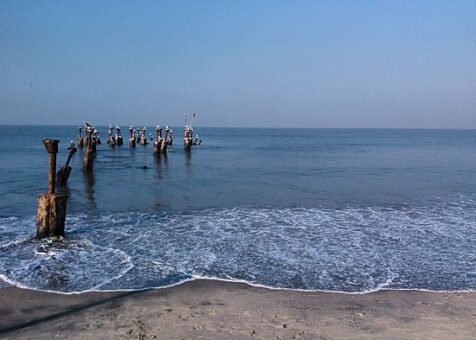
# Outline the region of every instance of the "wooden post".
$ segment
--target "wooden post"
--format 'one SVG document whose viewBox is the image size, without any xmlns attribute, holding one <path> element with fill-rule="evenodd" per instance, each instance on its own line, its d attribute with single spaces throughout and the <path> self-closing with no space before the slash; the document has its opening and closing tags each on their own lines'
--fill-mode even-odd
<svg viewBox="0 0 476 340">
<path fill-rule="evenodd" d="M 87 171 L 92 171 L 93 169 L 93 161 L 94 157 L 93 152 L 93 148 L 95 145 L 93 147 L 92 133 L 92 129 L 88 127 L 86 130 L 86 150 L 84 155 L 83 164 L 83 169 Z"/>
<path fill-rule="evenodd" d="M 184 136 L 184 147 L 186 151 L 191 150 L 192 142 L 193 144 L 193 139 L 192 134 L 193 136 L 193 130 L 191 127 L 187 126 L 185 127 Z"/>
<path fill-rule="evenodd" d="M 78 148 L 82 148 L 83 146 L 83 140 L 82 131 L 82 127 L 79 127 L 78 130 L 78 135 L 77 144 Z"/>
<path fill-rule="evenodd" d="M 66 186 L 68 180 L 72 169 L 69 165 L 71 159 L 74 154 L 77 150 L 74 146 L 74 142 L 71 142 L 71 146 L 68 149 L 68 157 L 66 162 L 64 166 L 63 165 L 57 173 L 57 180 L 56 182 L 58 187 L 62 186 Z"/>
<path fill-rule="evenodd" d="M 37 216 L 37 238 L 41 238 L 53 236 L 64 236 L 64 229 L 66 214 L 66 208 L 67 196 L 62 194 L 55 194 L 55 187 L 56 163 L 56 155 L 58 151 L 58 146 L 59 140 L 44 139 L 43 143 L 48 153 L 49 159 L 48 186 L 48 193 L 40 194 L 38 199 Z"/>
<path fill-rule="evenodd" d="M 159 154 L 161 151 L 163 142 L 161 134 L 162 128 L 161 129 L 160 125 L 157 125 L 155 129 L 156 133 L 156 137 L 155 138 L 153 151 L 155 154 Z"/>
<path fill-rule="evenodd" d="M 112 146 L 116 145 L 115 144 L 115 139 L 113 135 L 113 129 L 112 125 L 110 125 L 108 130 L 108 134 L 107 143 L 108 144 Z"/>
<path fill-rule="evenodd" d="M 117 131 L 115 139 L 115 143 L 118 145 L 123 145 L 123 138 L 121 132 L 121 128 L 118 126 L 116 126 L 116 131 Z"/>
<path fill-rule="evenodd" d="M 95 144 L 100 145 L 101 143 L 101 141 L 99 135 L 99 131 L 95 128 L 94 127 L 93 135 L 95 143 Z"/>
<path fill-rule="evenodd" d="M 142 130 L 141 139 L 141 145 L 147 145 L 147 136 L 146 129 L 145 126 Z"/>
<path fill-rule="evenodd" d="M 129 145 L 134 148 L 136 145 L 136 139 L 134 134 L 134 130 L 132 126 L 129 127 L 130 136 L 129 141 Z"/>
<path fill-rule="evenodd" d="M 165 140 L 168 145 L 172 145 L 173 141 L 173 130 L 168 127 L 167 125 L 166 127 L 166 131 Z"/>
</svg>

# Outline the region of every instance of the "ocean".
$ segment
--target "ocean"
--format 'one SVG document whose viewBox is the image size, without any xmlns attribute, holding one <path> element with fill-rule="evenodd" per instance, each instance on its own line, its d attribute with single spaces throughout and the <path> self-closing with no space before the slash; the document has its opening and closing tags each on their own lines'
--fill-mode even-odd
<svg viewBox="0 0 476 340">
<path fill-rule="evenodd" d="M 77 126 L 0 126 L 0 288 L 12 285 L 34 289 L 70 293 L 97 290 L 135 290 L 173 285 L 196 278 L 214 278 L 276 288 L 335 291 L 357 293 L 386 289 L 413 289 L 455 291 L 476 289 L 476 130 L 334 129 L 194 128 L 204 143 L 188 152 L 183 151 L 183 128 L 175 127 L 175 139 L 167 157 L 154 157 L 151 145 L 129 148 L 127 128 L 123 130 L 125 145 L 112 148 L 106 144 L 107 126 L 98 127 L 103 143 L 99 145 L 92 175 L 81 170 L 83 150 L 79 150 L 71 160 L 72 171 L 66 191 L 70 196 L 67 209 L 66 238 L 61 240 L 35 240 L 35 214 L 38 194 L 47 191 L 48 156 L 40 140 L 47 138 L 60 139 L 59 165 L 65 162 L 69 140 L 76 140 Z"/>
</svg>

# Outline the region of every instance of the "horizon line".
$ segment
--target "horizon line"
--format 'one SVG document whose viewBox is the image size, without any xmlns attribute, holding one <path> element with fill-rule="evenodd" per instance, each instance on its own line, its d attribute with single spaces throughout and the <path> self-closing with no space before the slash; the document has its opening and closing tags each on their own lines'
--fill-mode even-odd
<svg viewBox="0 0 476 340">
<path fill-rule="evenodd" d="M 467 128 L 463 127 L 331 127 L 327 126 L 317 127 L 303 127 L 299 126 L 287 127 L 265 126 L 206 126 L 196 125 L 195 128 L 241 129 L 345 129 L 352 130 L 350 129 L 359 130 L 476 130 L 476 127 Z M 39 126 L 43 127 L 45 126 L 62 127 L 60 126 L 75 127 L 81 126 L 84 124 L 31 124 L 19 123 L 13 124 L 9 123 L 5 124 L 0 122 L 0 126 L 4 127 L 12 127 L 19 126 L 17 127 L 28 126 Z M 134 127 L 143 126 L 154 126 L 157 124 L 135 124 Z M 108 126 L 111 124 L 98 124 L 95 126 Z M 118 124 L 116 125 L 128 126 L 132 126 L 129 124 Z M 183 125 L 169 125 L 167 126 L 176 127 Z"/>
</svg>

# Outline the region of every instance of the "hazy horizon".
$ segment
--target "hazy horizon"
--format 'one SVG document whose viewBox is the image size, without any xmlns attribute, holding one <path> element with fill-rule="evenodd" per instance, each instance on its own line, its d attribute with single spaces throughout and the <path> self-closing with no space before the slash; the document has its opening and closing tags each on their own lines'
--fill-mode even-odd
<svg viewBox="0 0 476 340">
<path fill-rule="evenodd" d="M 126 2 L 1 1 L 0 10 L 0 125 L 77 125 L 87 120 L 97 125 L 142 123 L 182 126 L 184 112 L 197 112 L 195 125 L 205 127 L 346 128 L 476 129 L 476 1 L 360 2 L 303 1 L 289 2 L 148 1 Z"/>
</svg>

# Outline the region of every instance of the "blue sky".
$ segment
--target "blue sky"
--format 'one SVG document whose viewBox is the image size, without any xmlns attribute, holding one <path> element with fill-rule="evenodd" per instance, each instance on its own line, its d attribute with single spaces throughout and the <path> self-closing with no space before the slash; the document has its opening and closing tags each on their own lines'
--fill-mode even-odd
<svg viewBox="0 0 476 340">
<path fill-rule="evenodd" d="M 80 124 L 84 119 L 98 124 L 182 124 L 184 112 L 197 112 L 196 125 L 207 126 L 333 127 L 458 128 L 476 128 L 476 1 L 10 1 L 0 0 L 0 124 Z"/>
</svg>

